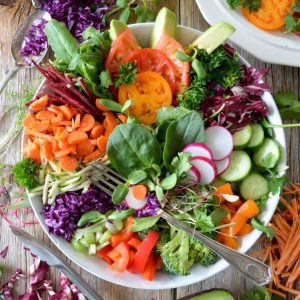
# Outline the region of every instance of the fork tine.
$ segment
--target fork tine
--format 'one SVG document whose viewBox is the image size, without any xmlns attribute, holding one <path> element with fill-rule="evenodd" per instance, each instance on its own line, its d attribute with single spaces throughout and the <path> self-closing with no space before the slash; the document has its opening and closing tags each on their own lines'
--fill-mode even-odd
<svg viewBox="0 0 300 300">
<path fill-rule="evenodd" d="M 106 171 L 111 173 L 123 181 L 126 182 L 126 179 L 116 172 L 110 168 L 106 165 L 104 165 L 104 164 L 97 161 L 95 161 L 91 163 L 91 165 L 99 168 L 99 169 L 101 168 Z"/>
<path fill-rule="evenodd" d="M 125 181 L 121 181 L 114 177 L 109 174 L 110 173 L 105 173 L 105 169 L 100 168 L 98 165 L 92 165 L 93 168 L 97 170 L 97 171 L 101 173 L 101 175 L 108 177 L 108 178 L 117 184 L 125 183 L 123 182 Z"/>
<path fill-rule="evenodd" d="M 103 178 L 101 177 L 97 177 L 97 180 L 103 183 L 109 187 L 113 190 L 116 188 L 116 185 L 114 185 L 109 182 Z"/>
<path fill-rule="evenodd" d="M 101 185 L 92 178 L 87 176 L 88 179 L 100 189 L 104 192 L 110 196 L 112 196 L 112 192 L 103 186 Z"/>
</svg>

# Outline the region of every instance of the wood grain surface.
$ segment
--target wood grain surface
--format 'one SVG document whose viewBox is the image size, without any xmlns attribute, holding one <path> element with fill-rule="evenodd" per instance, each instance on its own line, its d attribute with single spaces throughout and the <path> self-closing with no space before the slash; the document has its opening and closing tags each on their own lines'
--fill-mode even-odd
<svg viewBox="0 0 300 300">
<path fill-rule="evenodd" d="M 157 300 L 161 299 L 166 300 L 177 299 L 186 295 L 213 288 L 224 288 L 232 291 L 236 298 L 246 289 L 252 287 L 252 284 L 242 277 L 234 270 L 230 268 L 207 280 L 190 286 L 171 290 L 151 291 L 126 288 L 98 279 L 71 263 L 74 268 L 107 300 L 145 300 L 151 298 Z M 4 76 L 5 71 L 13 66 L 13 61 L 10 55 L 10 43 L 12 36 L 20 21 L 34 9 L 29 0 L 20 0 L 16 1 L 0 1 L 0 75 Z M 9 244 L 9 254 L 2 264 L 5 271 L 2 281 L 18 267 L 28 273 L 31 260 L 30 255 L 22 250 L 22 246 L 11 234 L 6 222 L 0 219 L 0 249 Z M 162 0 L 153 5 L 157 10 L 164 5 L 175 11 L 181 24 L 201 30 L 205 30 L 208 26 L 201 14 L 194 0 Z M 298 68 L 272 65 L 266 80 L 273 87 L 274 91 L 294 91 L 299 97 L 299 81 L 300 73 Z M 289 168 L 288 173 L 290 180 L 300 182 L 299 169 L 300 161 L 299 152 L 300 129 L 287 129 L 286 133 Z M 24 85 L 32 86 L 37 76 L 36 70 L 21 70 L 16 77 L 11 81 L 6 91 L 0 98 L 0 118 L 8 102 L 17 102 L 19 97 L 8 97 L 11 91 L 21 91 Z M 21 158 L 20 149 L 20 139 L 11 148 L 8 154 L 1 162 L 12 164 L 16 162 Z M 39 225 L 29 226 L 25 229 L 58 252 L 44 233 Z M 240 53 L 253 65 L 258 68 L 265 68 L 267 64 L 260 61 L 245 51 L 237 48 Z M 15 298 L 26 290 L 27 281 L 26 277 L 17 284 Z M 0 135 L 11 126 L 12 119 L 8 116 L 0 126 Z M 60 277 L 58 270 L 51 269 L 49 278 L 57 283 Z M 8 7 L 1 4 L 9 3 Z M 288 299 L 294 299 L 290 295 Z"/>
</svg>

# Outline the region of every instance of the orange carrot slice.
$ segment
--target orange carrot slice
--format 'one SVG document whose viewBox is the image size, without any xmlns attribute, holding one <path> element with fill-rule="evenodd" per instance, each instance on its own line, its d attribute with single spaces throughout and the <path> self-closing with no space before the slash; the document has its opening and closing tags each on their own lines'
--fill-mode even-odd
<svg viewBox="0 0 300 300">
<path fill-rule="evenodd" d="M 43 110 L 48 104 L 48 96 L 46 95 L 36 100 L 30 104 L 30 109 L 37 111 L 39 110 Z"/>
<path fill-rule="evenodd" d="M 246 223 L 240 230 L 237 234 L 237 236 L 243 236 L 251 232 L 253 228 L 252 227 L 250 224 Z"/>
<path fill-rule="evenodd" d="M 59 110 L 63 113 L 65 119 L 67 120 L 71 120 L 73 116 L 73 112 L 72 111 L 68 105 L 61 105 L 63 106 L 59 106 Z"/>
<path fill-rule="evenodd" d="M 51 118 L 51 123 L 55 124 L 59 124 L 63 119 L 63 115 L 64 114 L 60 113 L 56 115 L 56 118 L 55 116 L 52 120 Z"/>
<path fill-rule="evenodd" d="M 54 117 L 55 119 L 55 114 L 51 112 L 46 110 L 41 110 L 43 111 L 39 111 L 36 115 L 37 116 L 35 116 L 37 120 L 47 120 L 51 121 Z"/>
<path fill-rule="evenodd" d="M 101 154 L 99 150 L 98 149 L 96 150 L 90 154 L 86 156 L 85 155 L 83 162 L 86 162 L 84 163 L 92 161 L 100 157 Z"/>
<path fill-rule="evenodd" d="M 100 136 L 97 140 L 97 145 L 100 152 L 101 153 L 107 152 L 106 151 L 106 149 L 108 138 L 107 136 Z"/>
<path fill-rule="evenodd" d="M 52 161 L 54 160 L 54 157 L 52 149 L 52 143 L 48 141 L 45 141 L 45 142 L 41 144 L 41 152 L 44 158 L 45 157 L 47 160 Z"/>
<path fill-rule="evenodd" d="M 35 119 L 33 115 L 29 114 L 28 113 L 22 121 L 22 125 L 26 128 L 30 129 L 33 122 L 34 124 L 35 120 Z"/>
<path fill-rule="evenodd" d="M 62 157 L 66 156 L 70 154 L 70 152 L 68 148 L 64 149 L 54 152 L 55 157 L 59 158 Z"/>
<path fill-rule="evenodd" d="M 94 126 L 95 122 L 95 120 L 93 116 L 89 114 L 85 114 L 82 119 L 80 123 L 80 128 L 81 130 L 86 132 L 91 130 Z"/>
<path fill-rule="evenodd" d="M 103 125 L 99 124 L 100 125 L 95 125 L 91 131 L 90 136 L 91 139 L 96 139 L 100 137 L 104 132 L 104 129 Z"/>
<path fill-rule="evenodd" d="M 76 158 L 69 156 L 64 156 L 59 158 L 59 163 L 61 167 L 64 171 L 70 172 L 76 170 L 78 166 L 78 162 Z"/>
<path fill-rule="evenodd" d="M 37 132 L 33 130 L 27 130 L 26 128 L 25 133 L 31 135 L 35 137 L 41 138 L 48 141 L 52 142 L 54 138 L 51 135 Z"/>
<path fill-rule="evenodd" d="M 249 219 L 259 214 L 259 209 L 254 200 L 250 199 L 248 200 L 242 204 L 240 208 L 238 209 L 237 213 L 244 216 L 245 217 Z"/>
<path fill-rule="evenodd" d="M 77 145 L 77 155 L 81 157 L 91 154 L 94 150 L 95 146 L 92 144 L 90 140 L 87 140 Z"/>
<path fill-rule="evenodd" d="M 141 200 L 145 198 L 148 192 L 147 186 L 142 184 L 137 184 L 139 185 L 134 185 L 133 188 L 132 193 L 133 191 L 133 195 L 136 199 Z"/>
<path fill-rule="evenodd" d="M 235 225 L 230 226 L 229 229 L 229 233 L 231 236 L 235 236 L 241 229 L 246 223 L 248 219 L 244 216 L 238 213 L 236 213 L 233 217 L 231 221 L 233 223 L 235 223 Z"/>
<path fill-rule="evenodd" d="M 80 129 L 74 131 L 69 134 L 68 139 L 69 144 L 74 145 L 81 143 L 87 140 L 88 138 L 87 134 L 83 131 Z"/>
</svg>

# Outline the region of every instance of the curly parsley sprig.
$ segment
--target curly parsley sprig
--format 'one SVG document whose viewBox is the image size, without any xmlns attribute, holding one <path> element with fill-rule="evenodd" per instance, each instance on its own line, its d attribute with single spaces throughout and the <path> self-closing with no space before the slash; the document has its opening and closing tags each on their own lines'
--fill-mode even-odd
<svg viewBox="0 0 300 300">
<path fill-rule="evenodd" d="M 250 12 L 254 12 L 258 11 L 261 7 L 261 0 L 227 0 L 228 5 L 233 9 L 235 9 L 239 7 L 241 4 L 244 8 L 248 8 Z"/>
<path fill-rule="evenodd" d="M 115 85 L 118 89 L 122 84 L 129 85 L 135 82 L 137 78 L 137 74 L 136 76 L 138 70 L 136 64 L 131 62 L 126 62 L 119 66 L 118 67 L 118 77 L 115 82 Z"/>
</svg>

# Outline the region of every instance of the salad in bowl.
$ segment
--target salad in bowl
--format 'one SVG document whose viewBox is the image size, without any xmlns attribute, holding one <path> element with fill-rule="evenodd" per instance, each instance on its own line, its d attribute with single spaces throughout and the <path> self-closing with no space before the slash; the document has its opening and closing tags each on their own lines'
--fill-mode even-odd
<svg viewBox="0 0 300 300">
<path fill-rule="evenodd" d="M 120 21 L 112 20 L 109 31 L 101 32 L 90 27 L 83 32 L 83 43 L 78 43 L 63 23 L 51 19 L 44 28 L 55 57 L 47 66 L 36 66 L 45 78 L 23 121 L 24 133 L 23 160 L 14 167 L 15 178 L 26 187 L 33 208 L 44 229 L 63 252 L 83 268 L 102 278 L 124 286 L 153 289 L 177 287 L 205 279 L 225 268 L 227 264 L 202 243 L 161 219 L 157 212 L 162 209 L 183 222 L 227 246 L 244 252 L 250 248 L 259 236 L 258 230 L 269 231 L 264 225 L 269 222 L 278 202 L 278 171 L 285 163 L 285 144 L 283 130 L 271 124 L 280 124 L 281 120 L 270 93 L 270 87 L 261 80 L 268 70 L 257 70 L 242 59 L 226 41 L 236 31 L 230 24 L 220 22 L 203 33 L 177 25 L 176 16 L 165 7 L 159 12 L 155 23 L 137 24 L 128 27 Z M 98 168 L 112 171 L 102 176 Z"/>
</svg>

